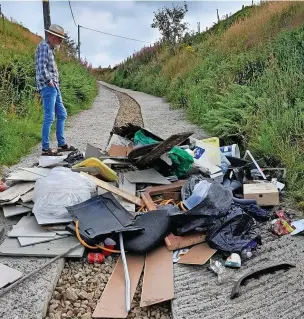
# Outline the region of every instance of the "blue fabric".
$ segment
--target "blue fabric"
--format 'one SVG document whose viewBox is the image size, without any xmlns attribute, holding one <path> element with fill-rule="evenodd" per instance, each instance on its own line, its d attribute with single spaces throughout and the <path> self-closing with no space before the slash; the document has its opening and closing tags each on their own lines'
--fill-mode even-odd
<svg viewBox="0 0 304 319">
<path fill-rule="evenodd" d="M 54 119 L 56 115 L 56 134 L 58 146 L 62 146 L 66 144 L 64 134 L 64 130 L 65 122 L 67 115 L 67 113 L 62 101 L 62 97 L 59 88 L 53 86 L 48 86 L 43 88 L 40 93 L 42 98 L 43 104 L 44 116 L 42 130 L 42 149 L 46 150 L 50 148 L 50 142 L 49 138 L 52 124 Z"/>
<path fill-rule="evenodd" d="M 59 75 L 57 66 L 55 60 L 53 49 L 49 43 L 43 40 L 38 46 L 36 50 L 36 79 L 38 91 L 40 91 L 44 88 L 48 86 L 51 80 L 59 89 Z"/>
</svg>

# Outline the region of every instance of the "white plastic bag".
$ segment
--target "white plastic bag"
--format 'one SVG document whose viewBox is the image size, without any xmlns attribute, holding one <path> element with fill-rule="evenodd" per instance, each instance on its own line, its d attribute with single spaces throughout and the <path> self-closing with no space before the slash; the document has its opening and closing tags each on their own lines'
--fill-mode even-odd
<svg viewBox="0 0 304 319">
<path fill-rule="evenodd" d="M 34 205 L 33 212 L 36 216 L 58 219 L 70 217 L 69 213 L 65 207 L 72 206 L 90 199 L 96 192 L 96 187 L 95 183 L 86 177 L 72 171 L 68 168 L 61 167 L 57 167 L 52 169 L 47 176 L 37 181 L 34 188 Z"/>
</svg>

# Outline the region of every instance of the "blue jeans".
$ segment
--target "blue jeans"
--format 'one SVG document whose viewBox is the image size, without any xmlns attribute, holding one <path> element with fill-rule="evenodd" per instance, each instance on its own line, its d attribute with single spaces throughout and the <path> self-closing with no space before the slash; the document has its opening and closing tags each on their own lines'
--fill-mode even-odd
<svg viewBox="0 0 304 319">
<path fill-rule="evenodd" d="M 42 98 L 43 105 L 44 115 L 42 130 L 42 149 L 46 150 L 50 148 L 50 133 L 52 124 L 56 114 L 56 134 L 58 146 L 62 146 L 66 144 L 64 135 L 64 131 L 65 121 L 67 117 L 67 113 L 62 101 L 62 97 L 59 88 L 50 86 L 49 86 L 42 89 L 40 93 Z"/>
</svg>

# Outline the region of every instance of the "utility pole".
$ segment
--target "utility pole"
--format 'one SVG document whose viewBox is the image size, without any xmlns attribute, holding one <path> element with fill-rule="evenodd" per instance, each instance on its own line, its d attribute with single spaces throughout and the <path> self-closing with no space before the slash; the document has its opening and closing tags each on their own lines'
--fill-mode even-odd
<svg viewBox="0 0 304 319">
<path fill-rule="evenodd" d="M 200 22 L 197 22 L 197 32 L 200 33 Z"/>
<path fill-rule="evenodd" d="M 44 22 L 44 26 L 45 30 L 48 30 L 51 24 L 50 9 L 50 7 L 49 0 L 42 0 L 43 4 L 43 12 Z M 47 38 L 47 32 L 45 32 L 45 38 Z"/>
<path fill-rule="evenodd" d="M 218 9 L 216 9 L 217 13 L 217 19 L 219 23 L 220 19 Z"/>
<path fill-rule="evenodd" d="M 82 26 L 78 25 L 78 58 L 80 62 L 80 27 Z"/>
</svg>

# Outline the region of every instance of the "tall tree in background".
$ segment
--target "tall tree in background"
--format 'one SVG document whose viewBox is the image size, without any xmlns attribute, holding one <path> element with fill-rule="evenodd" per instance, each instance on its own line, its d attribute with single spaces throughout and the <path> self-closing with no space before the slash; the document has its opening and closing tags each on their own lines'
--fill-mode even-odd
<svg viewBox="0 0 304 319">
<path fill-rule="evenodd" d="M 154 13 L 154 17 L 153 22 L 151 25 L 152 28 L 158 28 L 163 38 L 162 39 L 163 41 L 167 41 L 173 44 L 178 43 L 182 38 L 185 32 L 188 28 L 188 23 L 181 21 L 184 19 L 185 15 L 188 11 L 188 7 L 185 1 L 183 6 L 172 4 L 172 8 L 165 7 L 161 9 Z"/>
<path fill-rule="evenodd" d="M 74 40 L 72 40 L 70 36 L 67 33 L 65 39 L 63 39 L 61 46 L 60 51 L 64 54 L 65 58 L 69 59 L 69 60 L 78 58 L 77 57 L 77 49 L 78 51 L 77 45 Z"/>
</svg>

